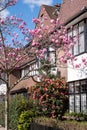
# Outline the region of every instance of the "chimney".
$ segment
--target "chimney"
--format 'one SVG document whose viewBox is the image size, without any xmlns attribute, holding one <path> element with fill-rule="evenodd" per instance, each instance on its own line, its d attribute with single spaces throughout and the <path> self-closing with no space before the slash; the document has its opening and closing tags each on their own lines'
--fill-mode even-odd
<svg viewBox="0 0 87 130">
<path fill-rule="evenodd" d="M 56 4 L 53 6 L 60 8 L 61 6 L 61 4 Z"/>
<path fill-rule="evenodd" d="M 53 6 L 56 7 L 56 8 L 53 14 L 57 16 L 58 16 L 59 12 L 60 12 L 61 4 L 57 4 Z"/>
</svg>

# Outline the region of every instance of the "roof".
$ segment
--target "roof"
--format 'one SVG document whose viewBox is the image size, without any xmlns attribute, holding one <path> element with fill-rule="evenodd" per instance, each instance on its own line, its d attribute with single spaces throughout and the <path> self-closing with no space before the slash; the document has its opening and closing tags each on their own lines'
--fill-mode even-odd
<svg viewBox="0 0 87 130">
<path fill-rule="evenodd" d="M 23 80 L 18 83 L 15 87 L 11 89 L 10 93 L 12 94 L 21 92 L 22 90 L 25 91 L 23 90 L 28 90 L 29 87 L 30 89 L 30 87 L 35 85 L 35 82 L 31 79 L 33 78 L 29 78 L 24 80 Z"/>
<path fill-rule="evenodd" d="M 63 4 L 61 4 L 60 14 L 59 15 L 61 22 L 64 22 L 65 24 L 66 21 L 74 16 L 84 8 L 87 7 L 87 0 L 64 0 Z"/>
<path fill-rule="evenodd" d="M 57 12 L 55 11 L 61 10 L 60 9 L 61 5 L 59 3 L 58 5 L 50 6 L 46 5 L 42 5 L 45 9 L 51 20 L 52 19 L 56 19 L 58 16 Z M 56 12 L 56 15 L 55 13 Z"/>
</svg>

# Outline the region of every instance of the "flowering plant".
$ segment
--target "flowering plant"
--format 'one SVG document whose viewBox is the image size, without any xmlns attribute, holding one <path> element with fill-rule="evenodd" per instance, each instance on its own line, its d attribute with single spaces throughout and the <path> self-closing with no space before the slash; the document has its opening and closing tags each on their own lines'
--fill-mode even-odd
<svg viewBox="0 0 87 130">
<path fill-rule="evenodd" d="M 46 78 L 45 80 L 40 83 L 36 84 L 36 85 L 33 91 L 33 98 L 37 106 L 37 108 L 36 106 L 37 110 L 42 117 L 43 115 L 49 117 L 55 118 L 59 118 L 63 116 L 66 110 L 68 105 L 67 104 L 68 98 L 67 93 L 68 95 L 67 91 L 68 92 L 66 83 L 64 79 L 63 78 L 57 79 L 59 78 L 53 79 Z"/>
</svg>

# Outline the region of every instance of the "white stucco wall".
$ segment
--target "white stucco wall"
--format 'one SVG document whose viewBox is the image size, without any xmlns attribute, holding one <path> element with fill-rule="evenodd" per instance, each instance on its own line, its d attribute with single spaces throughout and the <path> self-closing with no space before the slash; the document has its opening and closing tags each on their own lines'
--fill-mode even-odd
<svg viewBox="0 0 87 130">
<path fill-rule="evenodd" d="M 70 63 L 70 59 L 68 62 L 67 76 L 67 82 L 69 82 L 83 79 L 87 78 L 87 64 L 85 67 L 82 63 L 82 58 L 86 58 L 87 60 L 87 54 L 86 53 L 78 56 L 77 55 L 77 60 L 72 63 L 75 64 L 81 64 L 80 68 L 78 68 L 72 67 L 74 66 Z"/>
</svg>

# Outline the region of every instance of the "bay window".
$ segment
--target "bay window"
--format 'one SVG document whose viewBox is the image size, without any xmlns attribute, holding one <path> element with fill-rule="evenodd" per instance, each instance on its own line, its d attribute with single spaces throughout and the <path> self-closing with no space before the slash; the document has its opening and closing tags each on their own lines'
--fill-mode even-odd
<svg viewBox="0 0 87 130">
<path fill-rule="evenodd" d="M 69 89 L 69 111 L 72 112 L 78 112 L 76 113 L 81 112 L 83 112 L 87 110 L 87 80 L 85 79 L 86 80 L 76 81 L 68 83 Z"/>
</svg>

